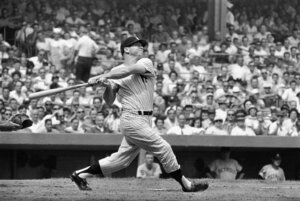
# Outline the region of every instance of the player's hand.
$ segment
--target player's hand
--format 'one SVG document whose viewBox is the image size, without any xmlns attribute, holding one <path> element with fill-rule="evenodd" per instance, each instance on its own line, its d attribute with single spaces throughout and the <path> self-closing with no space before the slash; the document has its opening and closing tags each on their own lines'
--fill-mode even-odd
<svg viewBox="0 0 300 201">
<path fill-rule="evenodd" d="M 102 75 L 94 77 L 93 77 L 88 80 L 88 83 L 91 85 L 99 84 L 101 86 L 107 87 L 109 85 L 109 81 Z"/>
</svg>

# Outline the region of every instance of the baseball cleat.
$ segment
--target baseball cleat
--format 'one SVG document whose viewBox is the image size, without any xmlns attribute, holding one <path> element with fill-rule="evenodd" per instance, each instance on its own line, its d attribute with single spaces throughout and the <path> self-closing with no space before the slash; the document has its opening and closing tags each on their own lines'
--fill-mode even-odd
<svg viewBox="0 0 300 201">
<path fill-rule="evenodd" d="M 191 189 L 182 188 L 183 191 L 186 192 L 196 192 L 205 191 L 209 186 L 209 184 L 205 182 L 206 183 L 195 183 L 193 180 L 191 187 Z"/>
<path fill-rule="evenodd" d="M 76 172 L 75 173 L 74 171 L 70 177 L 73 182 L 75 182 L 75 183 L 80 190 L 85 191 L 89 191 L 93 190 L 89 187 L 87 182 L 86 179 L 80 178 Z"/>
</svg>

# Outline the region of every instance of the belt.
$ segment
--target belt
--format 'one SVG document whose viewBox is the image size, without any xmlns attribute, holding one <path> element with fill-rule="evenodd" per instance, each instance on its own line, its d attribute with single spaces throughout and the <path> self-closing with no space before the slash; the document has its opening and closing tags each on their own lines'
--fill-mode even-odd
<svg viewBox="0 0 300 201">
<path fill-rule="evenodd" d="M 153 114 L 153 111 L 137 111 L 139 115 L 149 115 L 149 116 Z"/>
</svg>

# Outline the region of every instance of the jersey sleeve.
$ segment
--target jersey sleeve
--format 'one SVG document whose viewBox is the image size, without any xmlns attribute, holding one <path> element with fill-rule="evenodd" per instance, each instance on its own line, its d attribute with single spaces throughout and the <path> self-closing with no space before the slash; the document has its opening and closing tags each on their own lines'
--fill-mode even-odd
<svg viewBox="0 0 300 201">
<path fill-rule="evenodd" d="M 265 177 L 267 166 L 265 166 L 259 171 L 259 175 L 263 178 L 265 179 Z"/>
<path fill-rule="evenodd" d="M 153 65 L 153 62 L 149 59 L 147 58 L 143 58 L 141 59 L 136 63 L 143 65 L 146 70 L 147 71 L 143 74 L 146 76 L 151 76 L 151 77 L 156 75 L 156 71 Z"/>
<path fill-rule="evenodd" d="M 116 85 L 122 86 L 123 80 L 124 79 L 111 79 L 109 80 L 115 84 L 118 84 Z M 117 66 L 112 69 L 116 69 L 123 68 L 121 66 Z"/>
<path fill-rule="evenodd" d="M 242 171 L 243 167 L 237 162 L 239 161 L 235 161 L 235 164 L 237 172 L 238 172 Z"/>
</svg>

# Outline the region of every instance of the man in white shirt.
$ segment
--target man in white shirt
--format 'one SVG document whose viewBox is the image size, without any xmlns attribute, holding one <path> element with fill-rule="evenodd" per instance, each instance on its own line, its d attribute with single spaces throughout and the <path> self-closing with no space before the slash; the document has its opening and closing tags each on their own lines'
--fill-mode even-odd
<svg viewBox="0 0 300 201">
<path fill-rule="evenodd" d="M 145 163 L 142 164 L 138 166 L 137 173 L 136 177 L 139 178 L 159 178 L 161 173 L 162 173 L 161 169 L 159 164 L 154 162 L 154 155 L 148 152 L 146 152 L 145 157 Z"/>
<path fill-rule="evenodd" d="M 230 73 L 234 79 L 240 79 L 244 81 L 246 80 L 246 76 L 247 76 L 249 71 L 248 66 L 247 68 L 244 64 L 243 56 L 242 55 L 238 55 L 237 57 L 237 61 L 236 64 L 233 64 L 229 66 L 230 70 Z"/>
<path fill-rule="evenodd" d="M 213 161 L 209 166 L 209 171 L 206 175 L 208 176 L 206 177 L 212 178 L 228 180 L 242 179 L 244 175 L 242 171 L 243 167 L 236 160 L 231 158 L 230 155 L 230 149 L 226 147 L 222 147 L 220 155 L 222 156 L 220 158 Z"/>
<path fill-rule="evenodd" d="M 227 130 L 223 128 L 223 117 L 215 115 L 217 116 L 214 119 L 214 125 L 211 126 L 207 128 L 207 129 L 205 133 L 207 135 L 229 135 L 228 131 Z"/>
<path fill-rule="evenodd" d="M 176 111 L 173 109 L 171 109 L 167 111 L 167 117 L 165 121 L 164 122 L 164 126 L 167 130 L 171 128 L 171 127 L 178 126 L 178 121 L 176 117 Z"/>
<path fill-rule="evenodd" d="M 171 127 L 167 132 L 168 135 L 193 135 L 199 133 L 202 129 L 201 130 L 197 128 L 192 127 L 187 124 L 186 123 L 186 118 L 184 114 L 180 114 L 178 118 L 178 121 L 179 125 L 177 126 Z"/>
<path fill-rule="evenodd" d="M 81 35 L 75 47 L 75 55 L 79 55 L 76 64 L 76 78 L 85 82 L 87 82 L 90 76 L 90 72 L 95 55 L 98 50 L 98 47 L 95 41 L 91 39 L 88 35 L 87 29 L 83 26 L 80 29 Z"/>
<path fill-rule="evenodd" d="M 276 120 L 278 121 L 273 122 L 269 127 L 268 135 L 285 136 L 290 136 L 292 133 L 293 132 L 292 127 L 293 126 L 292 124 L 288 124 L 287 121 L 283 121 L 285 120 L 284 113 L 283 111 L 278 111 L 276 115 L 278 119 Z"/>
<path fill-rule="evenodd" d="M 282 93 L 282 98 L 284 101 L 288 101 L 288 102 L 297 100 L 297 93 L 300 91 L 295 80 L 291 80 L 290 83 L 290 88 L 284 90 L 283 95 Z"/>
<path fill-rule="evenodd" d="M 19 105 L 23 104 L 24 99 L 28 98 L 27 97 L 26 94 L 21 91 L 23 83 L 22 85 L 22 82 L 18 81 L 17 81 L 15 85 L 15 90 L 11 91 L 9 95 L 10 99 L 16 99 Z"/>
<path fill-rule="evenodd" d="M 250 128 L 245 126 L 245 117 L 246 116 L 237 114 L 236 119 L 236 123 L 237 123 L 235 127 L 232 129 L 231 134 L 233 136 L 255 136 L 255 135 L 254 131 Z"/>
<path fill-rule="evenodd" d="M 38 55 L 30 58 L 28 59 L 33 62 L 34 66 L 33 71 L 34 73 L 38 73 L 38 70 L 44 66 L 44 64 L 48 63 L 46 59 L 45 58 L 46 54 L 45 50 L 39 50 Z"/>
</svg>

